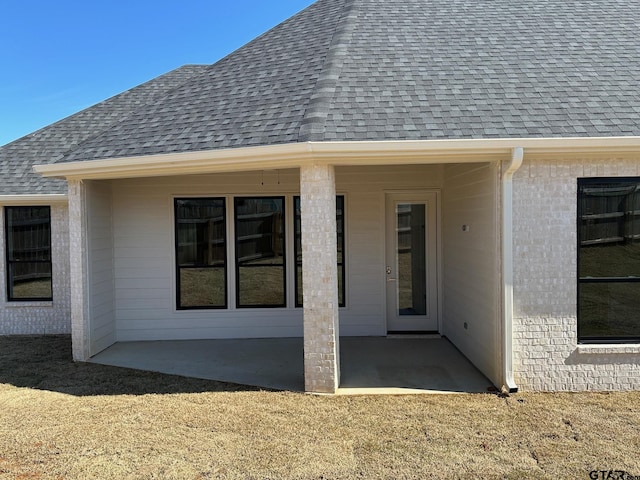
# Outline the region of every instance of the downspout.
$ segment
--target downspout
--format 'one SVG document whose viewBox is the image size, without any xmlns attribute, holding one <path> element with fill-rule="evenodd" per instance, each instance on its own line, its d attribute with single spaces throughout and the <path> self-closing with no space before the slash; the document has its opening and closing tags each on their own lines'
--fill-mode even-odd
<svg viewBox="0 0 640 480">
<path fill-rule="evenodd" d="M 519 391 L 513 376 L 513 280 L 514 276 L 513 261 L 513 176 L 523 163 L 524 155 L 524 147 L 514 147 L 512 151 L 511 161 L 503 176 L 503 203 L 502 208 L 503 216 L 503 257 L 502 261 L 503 275 L 503 313 L 502 346 L 503 352 L 502 356 L 504 387 L 508 392 L 513 393 Z"/>
</svg>

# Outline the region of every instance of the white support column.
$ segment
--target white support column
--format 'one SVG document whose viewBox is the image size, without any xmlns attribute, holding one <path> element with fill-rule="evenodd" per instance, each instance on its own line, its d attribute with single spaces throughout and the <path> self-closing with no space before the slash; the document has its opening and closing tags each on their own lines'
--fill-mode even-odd
<svg viewBox="0 0 640 480">
<path fill-rule="evenodd" d="M 339 338 L 338 325 L 339 321 L 338 298 L 335 173 L 332 165 L 308 165 L 300 168 L 301 212 L 301 236 L 302 242 L 304 325 L 304 361 L 305 391 L 317 393 L 335 393 L 339 385 Z"/>
<path fill-rule="evenodd" d="M 69 216 L 70 272 L 71 294 L 71 326 L 73 359 L 77 361 L 86 361 L 90 356 L 89 320 L 88 303 L 88 291 L 87 232 L 86 203 L 86 186 L 79 180 L 68 180 Z"/>
</svg>

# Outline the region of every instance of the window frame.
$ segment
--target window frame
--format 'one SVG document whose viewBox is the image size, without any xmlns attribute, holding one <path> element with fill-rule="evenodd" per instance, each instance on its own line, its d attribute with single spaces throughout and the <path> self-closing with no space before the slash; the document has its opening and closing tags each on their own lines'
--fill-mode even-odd
<svg viewBox="0 0 640 480">
<path fill-rule="evenodd" d="M 235 195 L 233 198 L 233 232 L 235 283 L 235 309 L 258 309 L 262 308 L 267 309 L 288 308 L 287 271 L 287 253 L 288 249 L 287 224 L 287 195 Z M 282 243 L 283 247 L 282 260 L 282 275 L 283 295 L 281 304 L 255 304 L 243 305 L 240 301 L 240 270 L 241 266 L 239 262 L 239 238 L 238 217 L 237 213 L 238 209 L 238 202 L 249 199 L 272 200 L 280 200 L 282 203 Z M 243 268 L 265 268 L 260 265 L 244 265 Z"/>
<path fill-rule="evenodd" d="M 582 209 L 583 199 L 582 195 L 584 187 L 593 184 L 603 184 L 605 183 L 616 184 L 620 186 L 626 185 L 630 186 L 634 184 L 640 188 L 640 177 L 586 177 L 588 178 L 577 178 L 577 190 L 576 194 L 577 204 L 577 212 L 576 217 L 577 233 L 576 237 L 577 247 L 577 256 L 576 275 L 577 279 L 576 304 L 577 310 L 576 314 L 577 320 L 577 339 L 579 344 L 589 345 L 590 344 L 636 344 L 640 343 L 640 334 L 633 336 L 623 336 L 619 335 L 603 336 L 585 336 L 580 332 L 583 328 L 581 320 L 581 286 L 591 284 L 605 284 L 636 283 L 640 284 L 640 276 L 634 277 L 629 276 L 625 277 L 605 276 L 597 277 L 592 276 L 586 277 L 581 277 L 581 265 L 582 239 L 583 216 Z M 638 301 L 638 307 L 640 307 L 640 298 Z"/>
<path fill-rule="evenodd" d="M 4 207 L 4 225 L 5 255 L 5 262 L 6 270 L 5 274 L 7 302 L 25 303 L 30 302 L 53 302 L 53 265 L 52 242 L 52 234 L 51 205 L 10 205 Z M 24 209 L 35 209 L 33 208 L 46 209 L 48 214 L 48 260 L 31 260 L 27 261 L 11 260 L 10 248 L 11 249 L 9 236 L 10 232 L 9 219 L 9 213 L 11 210 Z M 48 264 L 50 273 L 49 279 L 51 295 L 47 297 L 21 297 L 15 298 L 13 295 L 13 284 L 11 276 L 13 265 L 25 263 Z"/>
<path fill-rule="evenodd" d="M 180 311 L 197 310 L 223 310 L 229 308 L 228 252 L 228 237 L 227 218 L 228 214 L 227 207 L 227 199 L 223 196 L 208 196 L 190 197 L 180 196 L 173 198 L 174 235 L 175 277 L 176 310 Z M 222 201 L 222 209 L 224 216 L 223 222 L 224 238 L 224 265 L 223 269 L 224 289 L 224 305 L 216 305 L 186 306 L 181 306 L 181 283 L 180 277 L 182 268 L 191 269 L 221 269 L 217 266 L 198 265 L 191 267 L 181 267 L 179 263 L 179 240 L 178 217 L 177 212 L 178 202 L 183 200 L 192 201 Z"/>
<path fill-rule="evenodd" d="M 337 266 L 341 266 L 343 268 L 338 270 L 338 274 L 342 281 L 342 301 L 339 301 L 338 308 L 346 308 L 346 255 L 345 251 L 346 247 L 346 233 L 345 229 L 346 219 L 345 220 L 346 203 L 345 194 L 336 194 L 336 221 L 337 223 L 337 199 L 341 197 L 342 203 L 342 213 L 341 217 L 342 223 L 342 230 L 341 241 L 338 246 L 342 252 L 342 262 L 337 262 Z M 302 259 L 302 252 L 298 251 L 296 224 L 298 217 L 296 206 L 296 202 L 301 200 L 301 195 L 293 195 L 293 237 L 294 263 L 293 267 L 294 295 L 295 301 L 294 308 L 303 308 L 303 302 L 299 301 L 300 286 L 298 280 L 298 253 Z M 336 233 L 338 233 L 338 224 L 336 223 Z M 340 291 L 338 295 L 340 298 Z"/>
</svg>

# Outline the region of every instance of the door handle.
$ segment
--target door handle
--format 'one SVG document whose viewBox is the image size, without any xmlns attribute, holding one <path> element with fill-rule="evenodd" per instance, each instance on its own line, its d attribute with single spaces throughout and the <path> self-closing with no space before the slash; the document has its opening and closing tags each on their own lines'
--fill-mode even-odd
<svg viewBox="0 0 640 480">
<path fill-rule="evenodd" d="M 397 281 L 395 280 L 397 279 L 390 277 L 392 270 L 391 266 L 386 266 L 387 282 Z"/>
</svg>

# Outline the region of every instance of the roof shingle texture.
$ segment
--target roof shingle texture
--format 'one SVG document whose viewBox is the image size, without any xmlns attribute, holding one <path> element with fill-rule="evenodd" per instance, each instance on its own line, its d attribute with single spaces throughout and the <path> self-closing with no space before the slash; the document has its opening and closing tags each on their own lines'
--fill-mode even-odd
<svg viewBox="0 0 640 480">
<path fill-rule="evenodd" d="M 465 138 L 638 136 L 640 132 L 640 15 L 636 0 L 363 0 L 321 0 L 195 76 L 139 105 L 95 133 L 76 132 L 81 138 L 63 152 L 38 156 L 39 163 L 76 161 L 310 141 L 332 141 L 461 139 Z M 30 169 L 34 150 L 46 152 L 49 146 L 35 141 L 22 147 Z M 33 187 L 47 187 L 51 181 L 34 182 Z M 82 131 L 83 125 L 76 122 L 68 128 Z"/>
<path fill-rule="evenodd" d="M 156 98 L 177 87 L 187 79 L 202 72 L 205 66 L 195 65 L 188 65 L 179 68 L 82 111 L 1 147 L 0 148 L 0 195 L 33 194 L 47 194 L 66 193 L 66 182 L 62 180 L 44 178 L 34 172 L 32 166 L 40 164 L 51 164 L 65 157 L 83 142 L 99 134 Z"/>
<path fill-rule="evenodd" d="M 592 136 L 627 136 L 640 134 L 640 9 L 636 0 L 567 1 L 563 0 L 400 0 L 364 0 L 358 3 L 357 22 L 349 49 L 351 53 L 341 72 L 326 124 L 323 140 L 345 140 Z"/>
<path fill-rule="evenodd" d="M 333 35 L 343 10 L 344 0 L 325 0 L 314 4 L 297 15 L 279 25 L 210 67 L 206 73 L 193 79 L 164 97 L 140 110 L 102 135 L 95 138 L 67 157 L 66 161 L 145 155 L 296 142 L 306 109 L 326 60 Z"/>
</svg>

